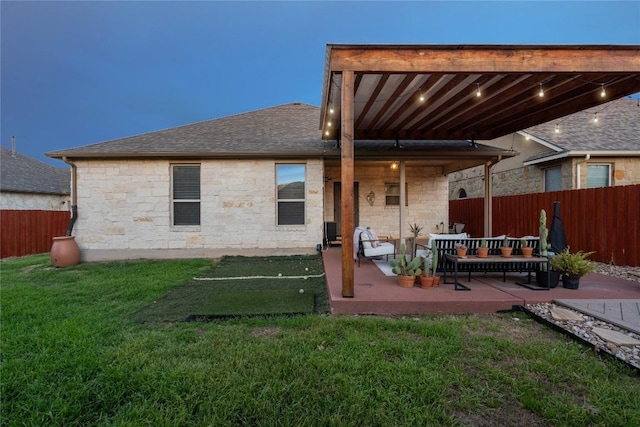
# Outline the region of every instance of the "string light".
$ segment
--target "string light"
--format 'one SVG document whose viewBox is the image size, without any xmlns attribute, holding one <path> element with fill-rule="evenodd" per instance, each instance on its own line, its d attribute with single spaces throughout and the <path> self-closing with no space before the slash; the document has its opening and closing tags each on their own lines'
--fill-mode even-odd
<svg viewBox="0 0 640 427">
<path fill-rule="evenodd" d="M 539 97 L 544 97 L 544 91 L 542 87 L 542 84 L 539 84 Z"/>
<path fill-rule="evenodd" d="M 423 93 L 421 92 L 423 91 L 420 91 L 419 100 L 420 102 L 424 102 L 425 101 L 425 97 Z"/>
<path fill-rule="evenodd" d="M 481 96 L 481 91 L 479 83 L 477 83 L 477 85 L 476 96 L 479 97 Z"/>
<path fill-rule="evenodd" d="M 329 130 L 326 130 L 325 133 L 326 136 L 329 136 L 330 134 Z"/>
<path fill-rule="evenodd" d="M 598 114 L 599 113 L 595 112 L 593 118 L 593 122 L 596 123 L 597 123 L 599 119 L 598 118 Z"/>
<path fill-rule="evenodd" d="M 560 133 L 559 124 L 556 124 L 555 131 L 555 133 Z"/>
<path fill-rule="evenodd" d="M 328 127 L 331 127 L 332 126 L 332 122 L 330 121 L 328 121 L 327 124 Z"/>
<path fill-rule="evenodd" d="M 601 88 L 600 96 L 604 98 L 605 96 L 606 98 L 606 92 L 604 87 L 604 83 L 603 85 L 602 83 Z"/>
<path fill-rule="evenodd" d="M 334 110 L 332 106 L 329 110 L 330 115 L 331 114 L 334 114 Z"/>
</svg>

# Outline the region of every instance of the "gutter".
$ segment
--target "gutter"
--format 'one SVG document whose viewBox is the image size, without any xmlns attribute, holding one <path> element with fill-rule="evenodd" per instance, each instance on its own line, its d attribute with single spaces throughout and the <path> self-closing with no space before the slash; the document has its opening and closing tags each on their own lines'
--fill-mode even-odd
<svg viewBox="0 0 640 427">
<path fill-rule="evenodd" d="M 71 167 L 71 202 L 72 216 L 67 227 L 66 236 L 71 236 L 72 234 L 73 227 L 77 219 L 77 213 L 78 209 L 77 202 L 77 166 L 64 155 L 61 159 Z"/>
</svg>

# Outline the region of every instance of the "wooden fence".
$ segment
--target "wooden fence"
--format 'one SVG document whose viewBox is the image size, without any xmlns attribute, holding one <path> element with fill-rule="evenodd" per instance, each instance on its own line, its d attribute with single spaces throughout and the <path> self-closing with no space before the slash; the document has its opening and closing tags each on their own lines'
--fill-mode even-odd
<svg viewBox="0 0 640 427">
<path fill-rule="evenodd" d="M 71 215 L 69 211 L 14 210 L 1 210 L 0 215 L 0 259 L 12 256 L 21 256 L 40 253 L 50 252 L 53 237 L 65 235 Z"/>
<path fill-rule="evenodd" d="M 640 266 L 640 185 L 625 186 L 610 187 L 494 197 L 492 201 L 494 235 L 509 234 L 516 237 L 528 235 L 539 236 L 539 211 L 544 208 L 547 213 L 547 229 L 551 226 L 554 201 L 560 202 L 560 216 L 571 251 L 595 251 L 591 259 L 598 261 L 617 265 Z M 465 223 L 465 231 L 476 237 L 482 236 L 484 231 L 484 219 L 483 198 L 450 200 L 450 222 Z"/>
</svg>

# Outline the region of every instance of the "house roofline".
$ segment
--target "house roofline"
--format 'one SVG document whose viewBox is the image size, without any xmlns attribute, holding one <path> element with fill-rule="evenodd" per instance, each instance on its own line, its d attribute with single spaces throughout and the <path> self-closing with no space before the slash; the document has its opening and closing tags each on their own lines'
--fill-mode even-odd
<svg viewBox="0 0 640 427">
<path fill-rule="evenodd" d="M 517 131 L 516 133 L 524 137 L 534 141 L 546 147 L 558 152 L 562 152 L 564 150 L 563 149 L 545 140 L 535 136 L 532 134 L 528 132 L 524 131 Z"/>
<path fill-rule="evenodd" d="M 523 162 L 523 166 L 527 166 L 540 164 L 571 157 L 582 157 L 589 155 L 592 157 L 640 157 L 640 150 L 617 150 L 613 151 L 583 150 L 577 150 L 575 151 L 566 151 L 536 159 Z"/>
</svg>

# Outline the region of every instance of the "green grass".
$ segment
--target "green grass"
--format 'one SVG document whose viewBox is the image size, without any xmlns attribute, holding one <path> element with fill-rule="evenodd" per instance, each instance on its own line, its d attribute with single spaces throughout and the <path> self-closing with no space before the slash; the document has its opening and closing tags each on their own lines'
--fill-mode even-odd
<svg viewBox="0 0 640 427">
<path fill-rule="evenodd" d="M 619 362 L 600 355 L 520 314 L 399 317 L 313 315 L 248 317 L 200 322 L 138 323 L 131 316 L 197 276 L 218 274 L 212 260 L 151 261 L 85 264 L 65 269 L 50 269 L 46 256 L 32 256 L 0 262 L 1 300 L 1 426 L 36 425 L 85 426 L 89 425 L 166 426 L 250 425 L 263 426 L 296 425 L 375 426 L 406 425 L 416 426 L 509 425 L 605 426 L 640 425 L 640 382 L 636 373 Z"/>
</svg>

